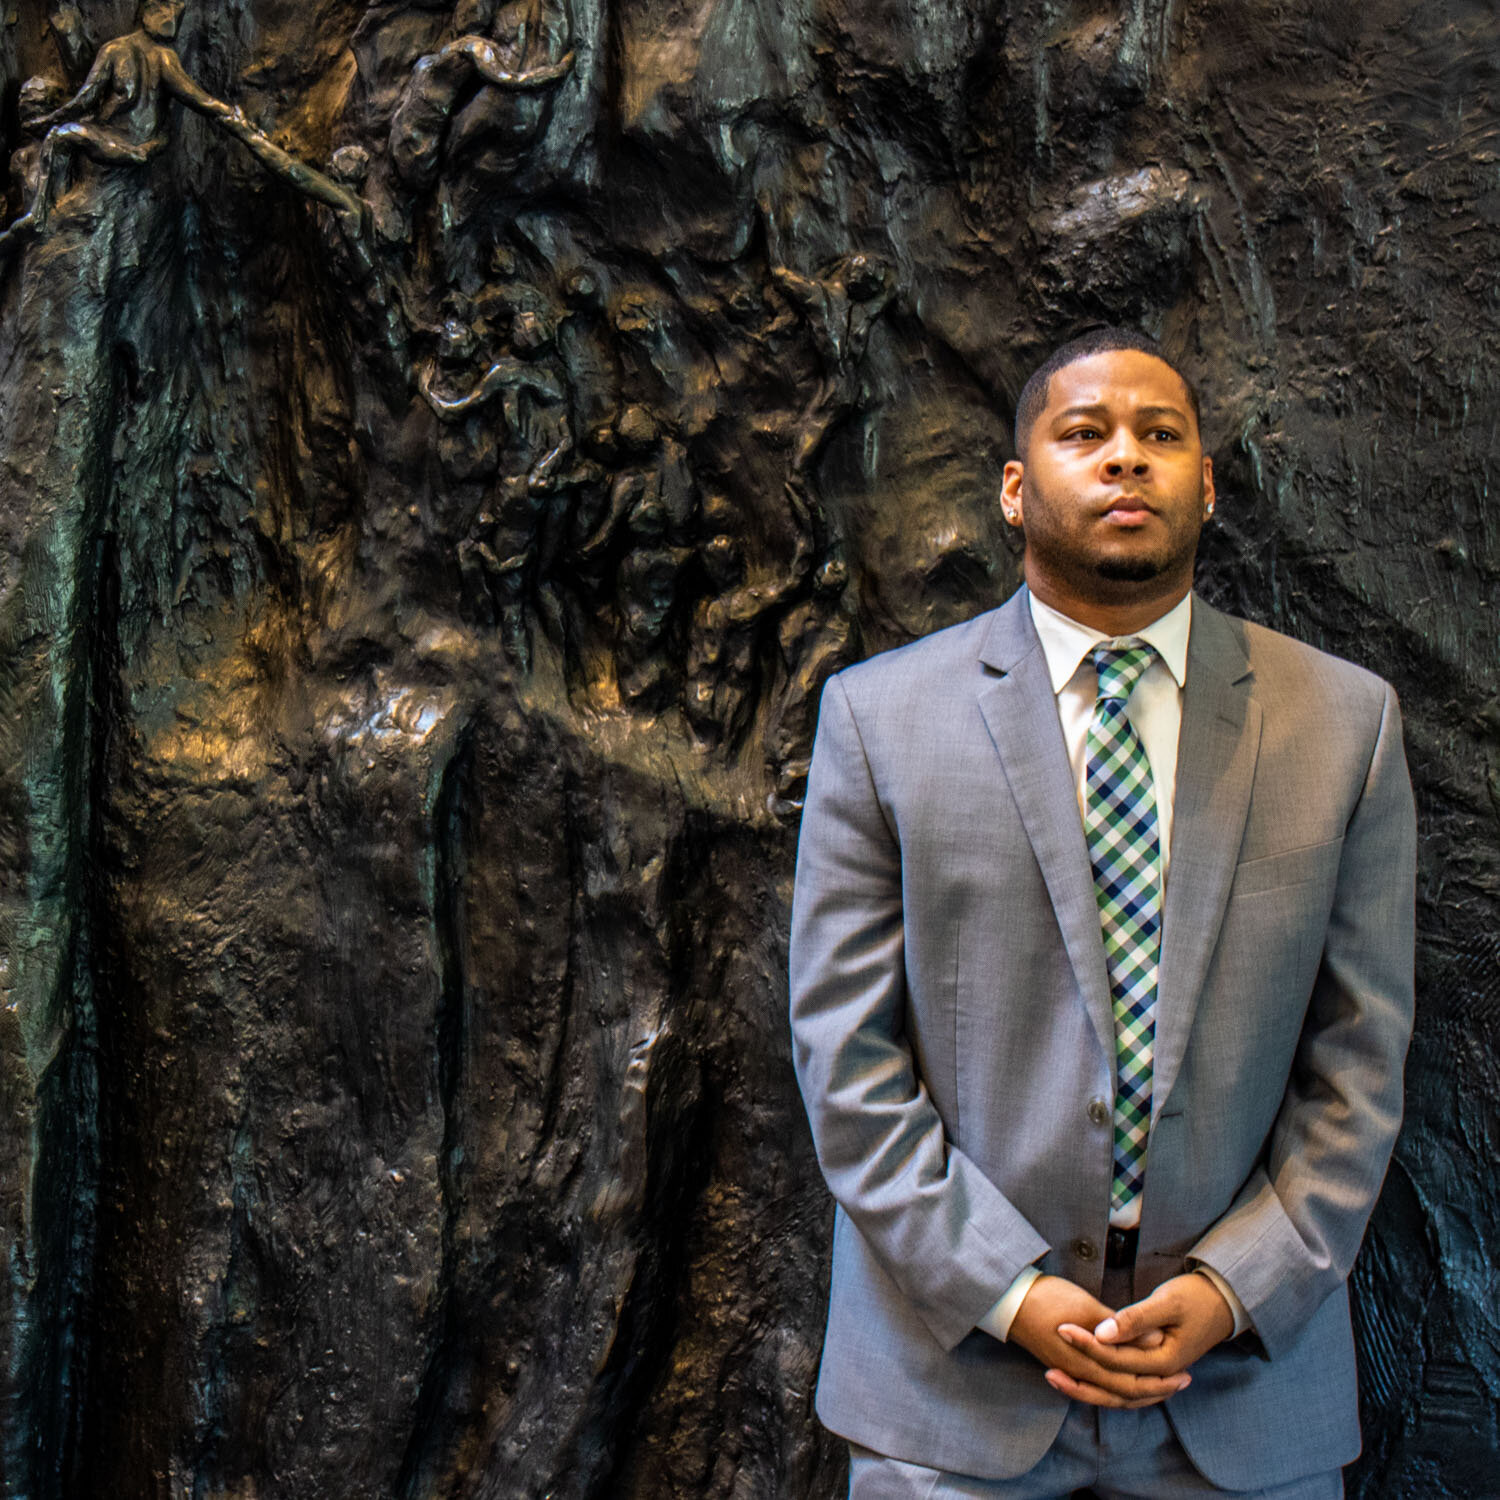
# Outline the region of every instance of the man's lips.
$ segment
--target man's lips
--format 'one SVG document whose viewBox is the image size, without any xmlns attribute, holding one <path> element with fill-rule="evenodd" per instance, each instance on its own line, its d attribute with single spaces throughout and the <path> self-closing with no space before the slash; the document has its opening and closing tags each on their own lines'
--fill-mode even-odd
<svg viewBox="0 0 1500 1500">
<path fill-rule="evenodd" d="M 1100 513 L 1101 518 L 1125 522 L 1140 521 L 1156 514 L 1155 509 L 1140 496 L 1127 494 L 1114 497 L 1108 502 Z"/>
</svg>

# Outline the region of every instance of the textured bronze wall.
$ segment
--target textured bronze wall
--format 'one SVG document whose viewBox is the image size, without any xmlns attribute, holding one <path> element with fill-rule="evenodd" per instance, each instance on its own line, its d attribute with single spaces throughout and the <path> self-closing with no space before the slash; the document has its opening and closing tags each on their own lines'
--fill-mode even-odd
<svg viewBox="0 0 1500 1500">
<path fill-rule="evenodd" d="M 1018 381 L 1054 339 L 1103 316 L 1159 331 L 1204 381 L 1222 500 L 1200 573 L 1210 598 L 1382 670 L 1403 692 L 1423 819 L 1420 998 L 1406 1129 L 1356 1279 L 1368 1446 L 1352 1494 L 1492 1497 L 1500 1458 L 1495 1165 L 1500 1149 L 1500 509 L 1489 491 L 1500 454 L 1500 19 L 1478 0 L 1121 0 L 573 0 L 191 4 L 176 38 L 138 33 L 130 0 L 18 1 L 0 11 L 0 131 L 13 154 L 0 283 L 0 1485 L 12 1497 L 832 1497 L 843 1464 L 810 1417 L 830 1216 L 789 1074 L 782 970 L 797 807 L 821 681 L 836 665 L 997 603 L 1017 579 L 993 500 Z M 116 37 L 82 130 L 48 136 L 45 121 Z"/>
</svg>

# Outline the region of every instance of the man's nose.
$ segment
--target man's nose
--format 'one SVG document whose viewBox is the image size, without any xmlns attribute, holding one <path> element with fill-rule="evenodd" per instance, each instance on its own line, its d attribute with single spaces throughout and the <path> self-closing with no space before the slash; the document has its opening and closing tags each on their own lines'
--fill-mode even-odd
<svg viewBox="0 0 1500 1500">
<path fill-rule="evenodd" d="M 1135 435 L 1126 429 L 1119 429 L 1101 457 L 1101 468 L 1106 477 L 1117 479 L 1127 475 L 1144 476 L 1148 471 L 1149 465 L 1145 451 L 1136 440 Z"/>
</svg>

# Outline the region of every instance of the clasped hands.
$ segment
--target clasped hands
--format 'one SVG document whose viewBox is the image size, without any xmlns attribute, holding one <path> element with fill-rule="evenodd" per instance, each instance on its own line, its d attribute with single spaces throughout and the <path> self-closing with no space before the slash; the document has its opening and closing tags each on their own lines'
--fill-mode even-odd
<svg viewBox="0 0 1500 1500">
<path fill-rule="evenodd" d="M 1206 1276 L 1190 1272 L 1168 1280 L 1147 1298 L 1114 1311 L 1076 1284 L 1061 1277 L 1042 1275 L 1033 1282 L 1011 1324 L 1007 1340 L 1024 1348 L 1044 1365 L 1049 1385 L 1070 1398 L 1102 1407 L 1137 1408 L 1161 1402 L 1190 1384 L 1189 1365 L 1233 1333 L 1234 1318 L 1224 1297 Z"/>
</svg>

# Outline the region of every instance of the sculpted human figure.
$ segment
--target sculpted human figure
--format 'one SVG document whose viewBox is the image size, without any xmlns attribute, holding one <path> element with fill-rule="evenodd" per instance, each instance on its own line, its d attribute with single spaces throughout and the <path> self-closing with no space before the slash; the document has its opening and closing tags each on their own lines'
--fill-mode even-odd
<svg viewBox="0 0 1500 1500">
<path fill-rule="evenodd" d="M 441 355 L 424 366 L 418 377 L 419 390 L 431 409 L 444 422 L 457 422 L 498 398 L 505 440 L 521 439 L 530 456 L 524 472 L 531 490 L 544 490 L 574 445 L 566 414 L 566 391 L 561 376 L 543 356 L 552 348 L 552 334 L 538 314 L 522 311 L 513 318 L 508 352 L 495 357 L 475 387 L 462 394 L 443 388 L 444 359 Z"/>
<path fill-rule="evenodd" d="M 438 353 L 418 373 L 418 389 L 432 411 L 444 424 L 457 424 L 493 403 L 499 403 L 499 445 L 519 449 L 496 483 L 469 536 L 459 544 L 459 560 L 471 592 L 497 604 L 506 649 L 524 669 L 531 659 L 524 618 L 525 584 L 534 569 L 537 522 L 546 497 L 558 484 L 563 466 L 575 449 L 566 386 L 555 359 L 555 326 L 537 310 L 521 308 L 513 312 L 506 351 L 493 358 L 476 385 L 463 392 L 456 385 L 470 368 L 479 341 L 471 320 L 457 314 L 446 321 Z"/>
<path fill-rule="evenodd" d="M 795 481 L 804 481 L 838 421 L 857 405 L 860 368 L 874 326 L 897 292 L 892 271 L 879 260 L 863 253 L 851 253 L 836 261 L 821 278 L 805 277 L 785 267 L 772 267 L 771 277 L 799 312 L 812 333 L 823 372 L 818 388 L 803 412 L 790 471 Z"/>
<path fill-rule="evenodd" d="M 698 744 L 705 749 L 736 741 L 753 714 L 757 680 L 762 668 L 757 656 L 767 637 L 775 633 L 788 679 L 770 714 L 766 735 L 767 757 L 775 782 L 772 804 L 777 811 L 791 811 L 805 774 L 818 686 L 835 665 L 845 664 L 852 626 L 837 605 L 847 581 L 847 568 L 840 558 L 830 558 L 818 569 L 808 598 L 806 572 L 799 562 L 779 569 L 760 567 L 748 573 L 742 543 L 730 527 L 738 527 L 725 496 L 714 496 L 705 504 L 705 517 L 721 527 L 701 547 L 699 560 L 712 591 L 695 603 L 688 641 L 684 711 Z"/>
<path fill-rule="evenodd" d="M 49 7 L 48 29 L 56 44 L 66 66 L 71 74 L 82 68 L 86 60 L 89 47 L 85 25 L 77 5 L 70 0 L 64 0 Z"/>
<path fill-rule="evenodd" d="M 731 745 L 747 725 L 752 712 L 758 648 L 767 618 L 783 608 L 800 585 L 800 578 L 758 571 L 747 577 L 742 544 L 729 531 L 721 531 L 709 538 L 702 550 L 702 566 L 714 591 L 696 602 L 694 609 L 686 663 L 685 714 L 700 745 L 706 748 L 728 741 Z M 727 510 L 726 503 L 716 498 L 715 510 Z"/>
<path fill-rule="evenodd" d="M 425 185 L 435 179 L 446 146 L 456 146 L 480 135 L 499 140 L 505 155 L 517 160 L 539 135 L 546 118 L 545 93 L 569 75 L 576 59 L 573 50 L 553 51 L 553 29 L 546 27 L 541 0 L 507 6 L 491 24 L 504 40 L 491 35 L 463 34 L 417 62 L 392 119 L 390 138 L 392 162 L 407 181 Z M 459 11 L 459 23 L 478 21 L 481 7 L 470 3 Z M 517 102 L 530 94 L 531 103 Z"/>
<path fill-rule="evenodd" d="M 813 470 L 833 431 L 859 406 L 862 365 L 873 328 L 894 297 L 897 288 L 890 268 L 874 257 L 856 252 L 841 257 L 819 278 L 806 277 L 783 266 L 772 267 L 770 275 L 812 334 L 822 374 L 799 418 L 784 492 L 799 536 L 799 549 L 793 570 L 799 578 L 806 575 L 827 546 L 828 532 L 821 506 L 813 488 Z"/>
<path fill-rule="evenodd" d="M 143 167 L 170 142 L 168 104 L 175 99 L 240 140 L 267 168 L 300 191 L 334 208 L 349 228 L 361 225 L 365 209 L 360 199 L 319 172 L 295 160 L 250 123 L 238 106 L 230 106 L 206 92 L 187 74 L 173 45 L 185 8 L 184 0 L 146 0 L 139 11 L 139 29 L 102 46 L 82 87 L 67 104 L 30 122 L 33 130 L 46 131 L 36 171 L 37 183 L 30 208 L 0 236 L 0 248 L 13 243 L 23 234 L 45 234 L 73 157 L 80 156 L 107 167 Z"/>
<path fill-rule="evenodd" d="M 780 815 L 794 814 L 802 808 L 816 722 L 819 691 L 829 675 L 852 661 L 854 640 L 853 621 L 841 604 L 848 581 L 848 567 L 840 557 L 832 556 L 814 574 L 812 594 L 787 611 L 778 628 L 778 645 L 788 679 L 768 723 L 765 736 L 766 759 L 775 783 L 769 806 Z"/>
</svg>

